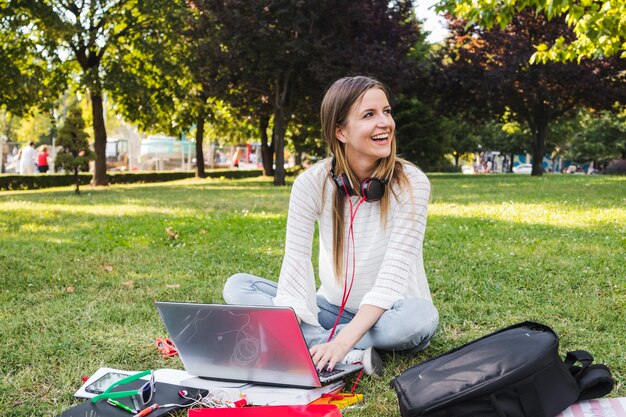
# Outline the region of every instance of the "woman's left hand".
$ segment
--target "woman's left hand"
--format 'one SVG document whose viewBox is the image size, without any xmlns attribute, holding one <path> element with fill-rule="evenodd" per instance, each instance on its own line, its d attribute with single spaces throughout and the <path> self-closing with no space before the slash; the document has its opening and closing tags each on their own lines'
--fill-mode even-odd
<svg viewBox="0 0 626 417">
<path fill-rule="evenodd" d="M 317 345 L 311 347 L 310 352 L 314 364 L 319 371 L 325 368 L 331 372 L 335 365 L 341 361 L 351 350 L 352 346 L 342 343 L 341 340 L 335 339 L 330 342 Z"/>
</svg>

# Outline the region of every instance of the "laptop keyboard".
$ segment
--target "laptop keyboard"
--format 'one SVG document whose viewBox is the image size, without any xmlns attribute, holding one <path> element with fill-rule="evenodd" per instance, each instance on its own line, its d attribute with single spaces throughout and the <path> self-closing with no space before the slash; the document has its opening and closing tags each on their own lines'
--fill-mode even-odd
<svg viewBox="0 0 626 417">
<path fill-rule="evenodd" d="M 342 372 L 344 370 L 338 369 L 336 369 L 336 368 L 331 371 L 328 371 L 327 368 L 325 368 L 318 372 L 319 377 L 324 378 L 328 378 L 333 375 L 335 375 Z"/>
</svg>

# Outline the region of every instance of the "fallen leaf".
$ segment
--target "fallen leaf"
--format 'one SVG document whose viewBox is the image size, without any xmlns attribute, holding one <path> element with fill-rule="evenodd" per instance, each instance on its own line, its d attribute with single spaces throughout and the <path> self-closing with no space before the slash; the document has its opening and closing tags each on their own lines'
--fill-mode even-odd
<svg viewBox="0 0 626 417">
<path fill-rule="evenodd" d="M 180 288 L 180 285 L 178 284 L 166 284 L 166 287 L 172 289 L 176 289 Z"/>
<path fill-rule="evenodd" d="M 65 290 L 67 293 L 74 293 L 75 289 L 76 288 L 69 286 L 71 287 L 66 287 Z"/>
<path fill-rule="evenodd" d="M 166 233 L 169 239 L 174 240 L 178 239 L 179 233 L 176 231 L 171 227 L 167 227 L 165 230 Z"/>
<path fill-rule="evenodd" d="M 110 265 L 104 265 L 103 268 L 106 272 L 111 272 L 113 269 L 114 268 Z"/>
<path fill-rule="evenodd" d="M 206 230 L 202 229 L 198 232 L 202 235 L 206 235 L 208 232 Z"/>
<path fill-rule="evenodd" d="M 129 281 L 125 281 L 121 283 L 129 289 L 133 289 L 134 287 L 134 281 L 130 280 Z"/>
</svg>

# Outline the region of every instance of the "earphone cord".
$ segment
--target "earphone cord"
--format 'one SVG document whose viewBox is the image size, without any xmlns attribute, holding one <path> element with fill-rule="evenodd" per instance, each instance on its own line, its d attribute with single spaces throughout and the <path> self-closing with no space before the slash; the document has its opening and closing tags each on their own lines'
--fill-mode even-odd
<svg viewBox="0 0 626 417">
<path fill-rule="evenodd" d="M 348 238 L 346 254 L 346 263 L 344 279 L 344 288 L 341 305 L 335 322 L 328 338 L 328 343 L 332 340 L 339 322 L 341 316 L 344 310 L 353 286 L 356 266 L 356 252 L 353 225 L 355 217 L 359 207 L 366 200 L 365 195 L 360 199 L 353 211 L 353 205 L 348 192 L 347 188 L 344 183 L 344 189 L 348 198 L 350 209 L 350 221 L 348 233 Z M 354 249 L 352 255 L 352 267 L 350 285 L 347 285 L 347 278 L 350 254 L 350 241 L 352 241 L 352 245 Z"/>
</svg>

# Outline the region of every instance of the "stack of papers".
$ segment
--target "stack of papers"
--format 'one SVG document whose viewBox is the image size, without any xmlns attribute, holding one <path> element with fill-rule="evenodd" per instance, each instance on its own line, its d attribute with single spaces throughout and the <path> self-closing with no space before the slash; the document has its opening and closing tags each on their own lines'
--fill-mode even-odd
<svg viewBox="0 0 626 417">
<path fill-rule="evenodd" d="M 294 388 L 270 386 L 258 385 L 252 385 L 242 390 L 242 396 L 246 399 L 247 403 L 255 406 L 268 405 L 303 405 L 308 404 L 318 399 L 324 394 L 338 391 L 345 386 L 342 380 L 329 384 L 320 388 Z"/>
<path fill-rule="evenodd" d="M 337 392 L 344 386 L 344 381 L 338 381 L 320 388 L 295 388 L 249 384 L 241 382 L 230 382 L 197 377 L 190 375 L 185 370 L 165 369 L 154 370 L 155 381 L 158 382 L 181 386 L 206 390 L 224 400 L 234 402 L 244 397 L 249 405 L 303 405 L 311 403 L 326 393 Z M 108 368 L 99 368 L 78 390 L 73 396 L 81 398 L 93 398 L 95 394 L 86 392 L 85 388 L 109 372 L 131 375 L 138 372 Z M 149 375 L 142 379 L 149 379 Z"/>
</svg>

